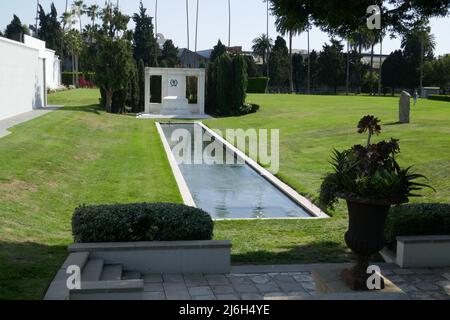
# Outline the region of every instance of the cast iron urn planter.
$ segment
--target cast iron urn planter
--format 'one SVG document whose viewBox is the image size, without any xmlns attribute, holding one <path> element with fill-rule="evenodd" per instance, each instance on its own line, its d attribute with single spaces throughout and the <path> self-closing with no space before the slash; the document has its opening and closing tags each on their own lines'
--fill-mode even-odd
<svg viewBox="0 0 450 320">
<path fill-rule="evenodd" d="M 357 263 L 353 268 L 342 271 L 341 276 L 343 280 L 350 289 L 359 291 L 368 290 L 367 281 L 371 274 L 366 273 L 369 266 L 370 258 L 384 248 L 385 244 L 384 232 L 386 221 L 389 211 L 391 205 L 386 203 L 364 202 L 347 199 L 349 218 L 349 228 L 345 235 L 345 240 L 347 245 L 357 257 Z M 385 285 L 382 276 L 380 289 L 384 289 Z"/>
</svg>

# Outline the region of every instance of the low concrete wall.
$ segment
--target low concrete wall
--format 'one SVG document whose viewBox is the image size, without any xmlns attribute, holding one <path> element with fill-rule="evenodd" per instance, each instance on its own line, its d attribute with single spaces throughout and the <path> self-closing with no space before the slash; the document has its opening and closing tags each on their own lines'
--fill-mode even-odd
<svg viewBox="0 0 450 320">
<path fill-rule="evenodd" d="M 103 259 L 106 263 L 111 264 L 119 263 L 123 265 L 125 269 L 138 271 L 142 273 L 202 273 L 206 274 L 223 273 L 229 273 L 231 268 L 231 262 L 230 258 L 231 250 L 231 242 L 227 241 L 177 241 L 175 242 L 146 242 L 124 243 L 103 243 L 75 244 L 69 247 L 69 252 L 89 252 L 92 259 Z"/>
<path fill-rule="evenodd" d="M 398 237 L 397 240 L 397 251 L 396 262 L 400 267 L 405 268 L 430 267 L 446 267 L 450 266 L 450 235 L 446 236 L 420 236 Z"/>
</svg>

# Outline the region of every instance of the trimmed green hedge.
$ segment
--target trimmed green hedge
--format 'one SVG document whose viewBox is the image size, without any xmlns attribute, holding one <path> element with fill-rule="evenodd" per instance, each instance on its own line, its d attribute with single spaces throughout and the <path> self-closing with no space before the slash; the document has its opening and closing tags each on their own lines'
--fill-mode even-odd
<svg viewBox="0 0 450 320">
<path fill-rule="evenodd" d="M 392 208 L 388 217 L 385 232 L 388 247 L 395 248 L 397 243 L 395 239 L 399 236 L 410 236 L 433 235 L 450 235 L 450 204 L 409 204 Z"/>
<path fill-rule="evenodd" d="M 209 214 L 200 209 L 177 204 L 155 203 L 141 203 L 137 204 L 86 206 L 80 206 L 75 210 L 72 221 L 72 231 L 76 243 L 121 242 L 154 241 L 177 241 L 200 240 L 211 240 L 213 236 L 213 222 Z"/>
<path fill-rule="evenodd" d="M 254 77 L 252 78 L 248 78 L 247 94 L 248 93 L 266 93 L 266 90 L 269 82 L 269 78 L 265 77 Z"/>
<path fill-rule="evenodd" d="M 430 95 L 429 98 L 430 100 L 434 100 L 450 102 L 450 95 Z"/>
</svg>

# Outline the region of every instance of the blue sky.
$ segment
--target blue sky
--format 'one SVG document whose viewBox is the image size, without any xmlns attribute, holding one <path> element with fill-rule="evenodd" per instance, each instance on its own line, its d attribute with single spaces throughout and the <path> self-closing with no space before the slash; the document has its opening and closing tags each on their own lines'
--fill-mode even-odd
<svg viewBox="0 0 450 320">
<path fill-rule="evenodd" d="M 266 31 L 266 6 L 262 0 L 231 0 L 232 6 L 232 24 L 231 45 L 241 45 L 247 50 L 251 50 L 251 43 L 253 38 Z M 200 0 L 200 8 L 198 46 L 199 50 L 211 48 L 220 38 L 225 44 L 228 40 L 228 9 L 227 0 Z M 185 0 L 159 0 L 158 5 L 158 31 L 164 34 L 167 39 L 173 39 L 176 45 L 180 47 L 187 47 Z M 13 13 L 17 14 L 23 22 L 29 24 L 33 23 L 36 11 L 36 0 L 0 0 L 0 28 L 4 29 L 12 18 Z M 437 43 L 436 54 L 450 53 L 450 41 L 448 35 L 450 28 L 450 17 L 439 19 L 432 19 L 432 32 L 436 37 Z M 311 47 L 319 51 L 328 38 L 327 34 L 315 29 L 311 33 Z M 196 0 L 190 0 L 190 28 L 191 50 L 194 46 Z M 138 10 L 139 0 L 120 0 L 121 10 L 130 15 Z M 400 39 L 385 40 L 383 53 L 388 53 L 400 47 Z M 294 39 L 294 49 L 306 49 L 306 35 L 302 34 Z M 154 15 L 155 0 L 144 0 L 144 5 L 148 8 L 150 15 Z M 59 14 L 64 11 L 65 0 L 54 0 Z M 275 39 L 276 35 L 274 24 L 274 18 L 270 17 L 270 37 Z M 44 8 L 48 11 L 52 0 L 40 0 Z M 85 0 L 86 4 L 96 3 L 102 5 L 105 0 Z"/>
</svg>

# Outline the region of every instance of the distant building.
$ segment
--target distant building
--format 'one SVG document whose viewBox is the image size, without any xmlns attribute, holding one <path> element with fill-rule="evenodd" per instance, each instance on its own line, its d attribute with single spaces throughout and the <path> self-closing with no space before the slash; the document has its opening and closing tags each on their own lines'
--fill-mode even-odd
<svg viewBox="0 0 450 320">
<path fill-rule="evenodd" d="M 375 70 L 379 70 L 380 68 L 380 55 L 378 54 L 374 54 L 373 57 L 373 67 Z M 362 63 L 365 64 L 370 65 L 371 63 L 371 54 L 369 53 L 362 53 Z M 383 62 L 390 56 L 388 55 L 382 55 L 381 58 L 381 63 L 385 63 Z"/>
<path fill-rule="evenodd" d="M 209 56 L 207 57 L 204 56 L 198 53 L 197 53 L 185 48 L 181 48 L 183 49 L 179 49 L 178 56 L 179 59 L 182 67 L 187 68 L 199 68 L 208 64 L 209 60 Z"/>
</svg>

